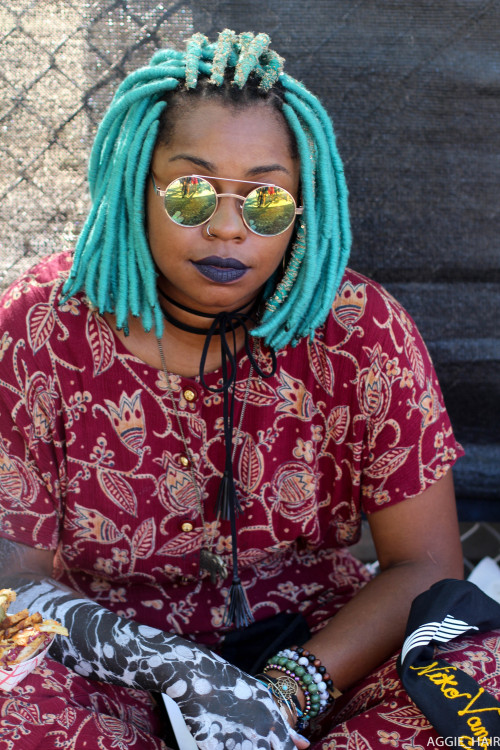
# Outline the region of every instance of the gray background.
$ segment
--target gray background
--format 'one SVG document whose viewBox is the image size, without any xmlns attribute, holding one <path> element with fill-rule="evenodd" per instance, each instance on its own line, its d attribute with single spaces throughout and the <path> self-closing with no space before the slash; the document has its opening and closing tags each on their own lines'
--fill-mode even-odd
<svg viewBox="0 0 500 750">
<path fill-rule="evenodd" d="M 349 185 L 354 244 L 350 265 L 383 283 L 415 318 L 433 356 L 457 436 L 468 452 L 455 472 L 461 519 L 500 520 L 500 336 L 498 328 L 500 301 L 499 202 L 500 166 L 500 2 L 481 0 L 375 2 L 371 0 L 308 0 L 248 3 L 231 0 L 208 2 L 155 2 L 124 0 L 79 3 L 65 0 L 0 0 L 0 287 L 7 284 L 41 255 L 72 246 L 88 207 L 85 179 L 86 163 L 95 128 L 116 86 L 126 73 L 148 60 L 156 47 L 180 43 L 195 30 L 211 35 L 223 28 L 269 32 L 275 48 L 287 59 L 287 70 L 319 94 L 333 118 Z"/>
</svg>

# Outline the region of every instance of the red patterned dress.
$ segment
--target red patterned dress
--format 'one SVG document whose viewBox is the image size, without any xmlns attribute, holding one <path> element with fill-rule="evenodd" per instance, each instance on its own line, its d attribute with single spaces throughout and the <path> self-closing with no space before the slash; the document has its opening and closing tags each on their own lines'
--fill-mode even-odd
<svg viewBox="0 0 500 750">
<path fill-rule="evenodd" d="M 221 395 L 205 389 L 199 379 L 171 376 L 169 389 L 164 374 L 133 356 L 81 294 L 60 305 L 61 290 L 71 262 L 69 254 L 51 256 L 12 285 L 0 302 L 0 535 L 27 545 L 56 551 L 57 579 L 118 614 L 216 647 L 225 631 L 221 624 L 230 577 L 221 586 L 198 574 L 200 546 L 207 544 L 231 564 L 230 522 L 217 520 L 214 507 L 225 458 Z M 367 581 L 368 573 L 346 550 L 359 539 L 361 516 L 419 494 L 446 472 L 462 451 L 453 436 L 431 361 L 412 320 L 386 290 L 348 269 L 328 319 L 313 338 L 277 352 L 277 373 L 269 378 L 258 377 L 244 351 L 238 356 L 235 401 L 234 477 L 244 511 L 238 520 L 238 555 L 240 574 L 256 620 L 284 611 L 302 612 L 312 631 L 326 622 Z M 71 747 L 162 748 L 147 694 L 85 680 L 50 660 L 4 699 L 0 733 L 8 749 L 22 736 L 23 748 L 37 747 L 38 737 L 59 747 L 71 736 Z M 435 732 L 405 695 L 391 661 L 342 698 L 338 724 L 321 747 L 419 747 Z M 480 651 L 460 650 L 459 659 L 479 677 L 500 674 L 493 640 Z M 254 352 L 262 369 L 270 366 L 268 351 L 257 342 Z M 221 383 L 219 370 L 204 377 L 209 389 Z M 194 458 L 193 471 L 186 463 L 186 441 Z M 204 525 L 200 516 L 199 497 L 203 500 Z"/>
</svg>

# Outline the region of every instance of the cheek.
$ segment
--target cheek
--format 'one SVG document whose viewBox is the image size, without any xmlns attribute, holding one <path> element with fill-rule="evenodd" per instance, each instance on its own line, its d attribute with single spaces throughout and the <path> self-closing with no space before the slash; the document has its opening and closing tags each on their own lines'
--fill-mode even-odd
<svg viewBox="0 0 500 750">
<path fill-rule="evenodd" d="M 172 261 L 179 254 L 179 250 L 185 243 L 187 238 L 182 234 L 187 231 L 171 222 L 165 212 L 161 200 L 157 200 L 157 205 L 149 203 L 148 208 L 146 225 L 149 245 L 152 256 L 156 263 L 159 264 Z"/>
</svg>

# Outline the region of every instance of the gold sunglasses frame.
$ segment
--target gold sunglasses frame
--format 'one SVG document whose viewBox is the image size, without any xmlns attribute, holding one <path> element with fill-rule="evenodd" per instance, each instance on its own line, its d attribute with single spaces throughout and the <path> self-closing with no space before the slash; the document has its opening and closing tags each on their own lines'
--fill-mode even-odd
<svg viewBox="0 0 500 750">
<path fill-rule="evenodd" d="M 169 217 L 176 225 L 187 229 L 199 227 L 210 221 L 216 212 L 219 204 L 219 198 L 226 197 L 236 198 L 242 202 L 240 205 L 242 219 L 246 227 L 253 233 L 261 237 L 275 237 L 287 231 L 293 223 L 295 217 L 286 228 L 275 234 L 262 234 L 254 230 L 247 222 L 243 213 L 243 206 L 249 195 L 260 187 L 274 187 L 287 193 L 292 200 L 295 207 L 294 213 L 294 217 L 303 213 L 303 206 L 298 207 L 293 195 L 286 189 L 273 183 L 258 182 L 214 176 L 209 176 L 197 174 L 181 175 L 170 182 L 165 189 L 160 189 L 156 184 L 153 173 L 151 173 L 151 179 L 155 193 L 164 199 L 168 190 L 173 183 L 188 177 L 195 177 L 207 181 L 214 191 L 216 199 L 216 203 L 213 211 L 209 217 L 200 223 L 191 225 L 185 225 L 174 220 L 170 215 L 165 207 L 165 211 Z M 236 182 L 245 184 L 254 185 L 255 187 L 247 196 L 231 193 L 217 193 L 210 180 Z"/>
</svg>

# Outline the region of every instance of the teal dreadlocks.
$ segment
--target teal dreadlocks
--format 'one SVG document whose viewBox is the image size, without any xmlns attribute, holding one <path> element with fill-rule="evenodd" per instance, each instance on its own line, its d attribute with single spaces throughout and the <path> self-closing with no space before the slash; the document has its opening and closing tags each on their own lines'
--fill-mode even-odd
<svg viewBox="0 0 500 750">
<path fill-rule="evenodd" d="M 149 65 L 130 74 L 119 87 L 97 133 L 90 159 L 89 174 L 92 209 L 77 243 L 72 270 L 64 288 L 65 298 L 82 289 L 100 312 L 115 312 L 118 327 L 127 330 L 129 315 L 140 316 L 145 330 L 155 329 L 157 336 L 163 332 L 163 318 L 157 296 L 155 267 L 145 231 L 145 187 L 151 160 L 170 98 L 188 96 L 203 88 L 205 97 L 219 91 L 230 81 L 228 101 L 252 86 L 264 100 L 277 101 L 295 141 L 301 164 L 301 187 L 304 212 L 298 221 L 283 277 L 270 279 L 264 292 L 265 306 L 260 322 L 251 332 L 276 349 L 313 333 L 326 319 L 346 265 L 350 246 L 350 232 L 344 175 L 330 119 L 318 99 L 299 82 L 283 72 L 283 59 L 269 48 L 268 34 L 235 33 L 226 28 L 212 45 L 203 34 L 194 34 L 187 43 L 186 53 L 166 48 L 155 54 Z"/>
</svg>

